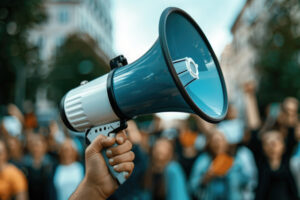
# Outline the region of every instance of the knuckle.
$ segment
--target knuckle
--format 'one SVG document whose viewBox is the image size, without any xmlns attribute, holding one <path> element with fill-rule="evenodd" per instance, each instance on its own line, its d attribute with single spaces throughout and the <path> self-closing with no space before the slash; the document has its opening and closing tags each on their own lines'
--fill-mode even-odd
<svg viewBox="0 0 300 200">
<path fill-rule="evenodd" d="M 124 131 L 123 129 L 122 134 L 125 140 L 126 138 L 127 140 L 127 135 L 125 129 Z"/>
<path fill-rule="evenodd" d="M 119 146 L 118 146 L 114 149 L 112 149 L 113 156 L 114 155 L 118 155 L 122 153 L 121 146 L 120 144 Z"/>
<path fill-rule="evenodd" d="M 85 154 L 86 156 L 90 154 L 91 150 L 91 148 L 92 147 L 88 146 L 85 151 Z"/>
<path fill-rule="evenodd" d="M 126 144 L 128 149 L 132 149 L 132 143 L 128 140 L 126 140 Z"/>
<path fill-rule="evenodd" d="M 129 153 L 131 162 L 133 159 L 134 161 L 135 156 L 134 152 L 130 151 Z"/>
<path fill-rule="evenodd" d="M 120 163 L 124 162 L 125 158 L 124 160 L 124 156 L 119 156 L 116 158 L 116 162 Z"/>
<path fill-rule="evenodd" d="M 134 168 L 134 164 L 135 163 L 131 162 L 129 164 L 129 170 L 132 170 Z"/>
</svg>

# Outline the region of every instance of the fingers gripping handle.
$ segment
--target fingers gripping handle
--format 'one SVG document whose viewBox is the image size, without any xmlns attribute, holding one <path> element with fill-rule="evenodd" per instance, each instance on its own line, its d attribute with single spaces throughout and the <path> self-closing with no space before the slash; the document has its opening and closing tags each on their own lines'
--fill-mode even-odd
<svg viewBox="0 0 300 200">
<path fill-rule="evenodd" d="M 113 177 L 115 177 L 118 182 L 120 185 L 124 183 L 126 180 L 124 172 L 116 172 L 113 167 L 113 166 L 110 165 L 108 159 L 107 155 L 106 157 L 106 152 L 105 150 L 101 150 L 103 151 L 101 152 L 104 158 L 108 168 Z M 117 144 L 112 145 L 115 146 L 117 146 Z"/>
<path fill-rule="evenodd" d="M 95 127 L 91 128 L 92 129 L 87 130 L 86 135 L 86 144 L 89 145 L 97 136 L 101 134 L 106 136 L 115 137 L 115 133 L 116 133 L 128 127 L 126 121 L 118 121 L 112 123 Z M 123 184 L 126 180 L 125 175 L 123 172 L 116 172 L 113 167 L 109 164 L 108 158 L 106 155 L 106 151 L 104 148 L 101 153 L 111 174 L 114 178 L 115 177 L 119 184 Z M 113 146 L 117 146 L 116 142 Z"/>
</svg>

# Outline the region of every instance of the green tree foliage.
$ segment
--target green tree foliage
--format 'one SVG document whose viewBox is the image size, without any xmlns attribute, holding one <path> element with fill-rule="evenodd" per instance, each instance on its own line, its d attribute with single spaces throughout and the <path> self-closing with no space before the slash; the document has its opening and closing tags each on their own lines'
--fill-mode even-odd
<svg viewBox="0 0 300 200">
<path fill-rule="evenodd" d="M 51 71 L 46 80 L 48 87 L 49 99 L 53 100 L 54 102 L 59 103 L 62 97 L 67 91 L 80 85 L 81 81 L 86 80 L 90 81 L 95 78 L 108 72 L 109 70 L 108 62 L 109 60 L 105 55 L 98 47 L 96 42 L 91 38 L 87 35 L 83 34 L 74 34 L 67 38 L 65 42 L 57 51 L 55 56 L 54 61 L 51 65 Z"/>
<path fill-rule="evenodd" d="M 287 96 L 292 96 L 300 99 L 300 14 L 299 0 L 282 0 L 280 1 L 273 1 L 268 13 L 269 17 L 264 27 L 264 33 L 262 37 L 256 37 L 260 34 L 254 34 L 254 45 L 258 51 L 258 59 L 256 63 L 256 67 L 260 76 L 260 81 L 258 95 L 260 106 L 264 107 L 271 102 L 278 102 L 283 100 Z"/>
<path fill-rule="evenodd" d="M 39 65 L 38 48 L 28 42 L 29 31 L 35 26 L 45 21 L 46 17 L 42 4 L 42 0 L 1 0 L 0 3 L 0 92 L 0 104 L 6 104 L 10 102 L 14 102 L 20 105 L 24 99 L 25 93 L 26 71 Z"/>
</svg>

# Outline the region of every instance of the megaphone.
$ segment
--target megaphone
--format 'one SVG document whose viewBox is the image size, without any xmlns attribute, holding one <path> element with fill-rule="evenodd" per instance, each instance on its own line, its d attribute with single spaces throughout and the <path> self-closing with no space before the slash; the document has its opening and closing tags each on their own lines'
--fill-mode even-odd
<svg viewBox="0 0 300 200">
<path fill-rule="evenodd" d="M 85 131 L 89 133 L 87 137 L 90 141 L 100 133 L 108 134 L 116 129 L 124 128 L 124 121 L 134 118 L 136 116 L 153 113 L 174 111 L 179 112 L 193 113 L 198 115 L 209 122 L 219 122 L 225 117 L 228 105 L 226 88 L 221 69 L 212 48 L 204 34 L 195 21 L 185 12 L 178 8 L 171 7 L 164 10 L 160 18 L 159 25 L 159 37 L 152 47 L 141 58 L 128 65 L 126 60 L 122 55 L 112 60 L 110 64 L 112 69 L 109 73 L 69 91 L 64 97 L 61 102 L 61 117 L 66 126 L 71 130 L 80 132 Z"/>
</svg>

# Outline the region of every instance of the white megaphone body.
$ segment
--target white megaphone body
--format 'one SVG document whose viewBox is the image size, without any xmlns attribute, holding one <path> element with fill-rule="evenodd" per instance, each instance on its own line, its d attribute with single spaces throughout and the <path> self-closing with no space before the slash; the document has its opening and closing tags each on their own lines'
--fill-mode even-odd
<svg viewBox="0 0 300 200">
<path fill-rule="evenodd" d="M 172 111 L 198 114 L 202 118 L 210 122 L 218 122 L 222 120 L 226 114 L 228 105 L 226 88 L 223 76 L 217 59 L 209 43 L 204 34 L 193 19 L 186 13 L 180 9 L 176 8 L 168 8 L 161 14 L 159 25 L 159 37 L 149 51 L 136 61 L 127 65 L 126 59 L 122 56 L 113 59 L 110 64 L 112 69 L 109 73 L 69 91 L 64 97 L 61 102 L 61 117 L 67 127 L 71 130 L 81 132 L 85 131 L 87 139 L 91 142 L 98 134 L 107 134 L 126 128 L 126 120 L 131 119 L 136 116 L 147 114 Z M 125 180 L 123 175 L 115 172 L 110 166 L 110 171 L 117 179 L 122 184 Z"/>
</svg>

